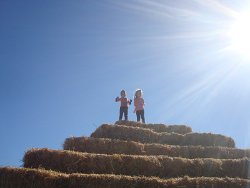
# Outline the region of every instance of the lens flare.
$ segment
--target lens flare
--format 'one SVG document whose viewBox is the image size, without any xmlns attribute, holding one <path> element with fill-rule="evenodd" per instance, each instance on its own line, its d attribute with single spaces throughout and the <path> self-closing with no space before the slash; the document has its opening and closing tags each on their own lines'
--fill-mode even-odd
<svg viewBox="0 0 250 188">
<path fill-rule="evenodd" d="M 245 57 L 249 58 L 250 60 L 250 20 L 250 14 L 249 12 L 246 12 L 239 14 L 236 18 L 229 31 L 229 36 L 231 40 L 231 43 L 230 48 L 238 53 L 239 53 Z"/>
</svg>

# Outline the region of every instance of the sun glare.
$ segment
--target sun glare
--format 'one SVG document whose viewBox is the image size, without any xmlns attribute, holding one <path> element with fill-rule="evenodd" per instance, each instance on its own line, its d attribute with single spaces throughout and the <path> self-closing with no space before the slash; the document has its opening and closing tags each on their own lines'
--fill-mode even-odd
<svg viewBox="0 0 250 188">
<path fill-rule="evenodd" d="M 230 48 L 240 54 L 245 57 L 250 58 L 250 14 L 248 11 L 247 13 L 243 13 L 238 16 L 232 25 L 229 31 L 229 37 L 231 41 L 231 43 Z"/>
</svg>

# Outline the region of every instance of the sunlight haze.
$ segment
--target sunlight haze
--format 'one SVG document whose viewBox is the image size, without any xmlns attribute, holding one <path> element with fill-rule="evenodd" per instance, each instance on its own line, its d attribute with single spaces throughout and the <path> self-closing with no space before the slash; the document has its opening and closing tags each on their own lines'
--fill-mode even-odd
<svg viewBox="0 0 250 188">
<path fill-rule="evenodd" d="M 0 98 L 0 135 L 2 152 L 0 156 L 0 165 L 21 166 L 23 153 L 30 148 L 39 148 L 46 147 L 54 149 L 61 149 L 65 138 L 72 136 L 88 136 L 99 126 L 104 123 L 113 123 L 118 120 L 119 112 L 119 104 L 114 101 L 122 89 L 126 90 L 128 97 L 133 99 L 136 88 L 142 89 L 145 102 L 145 115 L 146 123 L 160 123 L 192 126 L 193 132 L 210 132 L 224 135 L 234 138 L 237 148 L 250 148 L 249 136 L 250 132 L 250 62 L 250 32 L 249 19 L 250 1 L 214 0 L 95 0 L 59 0 L 54 1 L 46 0 L 41 1 L 21 0 L 0 0 L 0 83 L 1 87 Z M 128 116 L 129 120 L 136 121 L 133 104 L 129 109 Z"/>
</svg>

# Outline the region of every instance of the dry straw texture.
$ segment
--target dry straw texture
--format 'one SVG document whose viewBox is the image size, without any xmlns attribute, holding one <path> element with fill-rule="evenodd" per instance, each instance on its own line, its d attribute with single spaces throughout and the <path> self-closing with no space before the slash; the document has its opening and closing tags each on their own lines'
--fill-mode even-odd
<svg viewBox="0 0 250 188">
<path fill-rule="evenodd" d="M 64 145 L 65 150 L 33 149 L 27 151 L 24 157 L 24 168 L 9 168 L 11 167 L 0 168 L 0 188 L 100 188 L 141 188 L 145 187 L 156 188 L 225 188 L 249 188 L 250 162 L 250 150 L 234 149 L 235 145 L 233 139 L 222 135 L 207 133 L 192 133 L 191 127 L 183 126 L 167 126 L 163 124 L 144 124 L 127 121 L 120 121 L 113 125 L 105 124 L 101 126 L 92 134 L 90 138 L 83 137 L 66 139 Z"/>
<path fill-rule="evenodd" d="M 136 127 L 147 128 L 153 130 L 155 132 L 166 132 L 170 133 L 174 132 L 175 133 L 184 134 L 192 132 L 192 131 L 191 127 L 183 125 L 174 125 L 156 124 L 147 124 L 131 121 L 118 121 L 114 124 L 121 125 Z"/>
<path fill-rule="evenodd" d="M 140 142 L 145 143 L 157 143 L 175 145 L 191 145 L 212 146 L 236 147 L 234 141 L 232 138 L 217 134 L 205 133 L 189 133 L 184 135 L 175 133 L 157 133 L 149 129 L 119 125 L 112 125 L 104 124 L 98 128 L 97 128 L 95 132 L 91 134 L 91 137 L 102 138 L 107 138 L 124 140 Z"/>
<path fill-rule="evenodd" d="M 67 138 L 64 143 L 63 148 L 66 150 L 71 150 L 75 151 L 91 153 L 108 154 L 126 154 L 137 155 L 141 155 L 145 153 L 144 149 L 144 145 L 140 143 L 131 141 L 125 141 L 113 139 L 100 138 L 86 137 L 70 137 L 72 138 Z"/>
<path fill-rule="evenodd" d="M 51 171 L 33 169 L 19 168 L 0 168 L 0 187 L 3 188 L 84 188 L 128 188 L 141 188 L 145 187 L 150 188 L 213 188 L 221 188 L 225 187 L 230 188 L 246 188 L 250 186 L 250 181 L 248 180 L 236 178 L 210 178 L 204 177 L 192 178 L 188 177 L 180 178 L 162 179 L 150 177 L 135 177 L 116 175 L 110 175 L 104 174 L 100 175 L 96 174 L 64 174 Z"/>
<path fill-rule="evenodd" d="M 136 176 L 154 176 L 164 178 L 181 177 L 185 176 L 196 177 L 237 177 L 247 179 L 249 172 L 248 168 L 249 164 L 249 160 L 247 158 L 241 159 L 227 159 L 222 160 L 214 159 L 196 159 L 174 158 L 163 156 L 145 156 L 123 155 L 113 155 L 95 154 L 83 153 L 68 151 L 63 151 L 44 149 L 32 149 L 25 154 L 24 161 L 24 167 L 33 168 L 41 167 L 47 169 L 68 173 L 85 173 L 89 174 L 93 173 L 100 174 L 118 174 Z"/>
<path fill-rule="evenodd" d="M 223 147 L 215 147 L 207 146 L 209 147 L 193 146 L 181 146 L 158 144 L 143 144 L 138 142 L 104 138 L 82 137 L 72 137 L 66 139 L 64 143 L 64 150 L 71 150 L 75 151 L 92 153 L 107 154 L 119 154 L 142 155 L 166 155 L 172 157 L 195 158 L 206 158 L 229 159 L 234 159 L 246 157 L 250 158 L 250 150 L 246 150 L 233 148 Z"/>
</svg>

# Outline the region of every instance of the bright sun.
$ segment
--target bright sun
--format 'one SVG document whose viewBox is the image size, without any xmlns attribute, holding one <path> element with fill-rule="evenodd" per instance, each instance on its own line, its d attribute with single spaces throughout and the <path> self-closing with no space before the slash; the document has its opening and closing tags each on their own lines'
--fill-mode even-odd
<svg viewBox="0 0 250 188">
<path fill-rule="evenodd" d="M 229 31 L 229 38 L 231 39 L 231 43 L 230 48 L 231 49 L 236 52 L 245 57 L 250 58 L 250 14 L 248 11 L 247 13 L 243 13 L 237 16 L 236 20 L 234 22 L 231 27 Z"/>
</svg>

